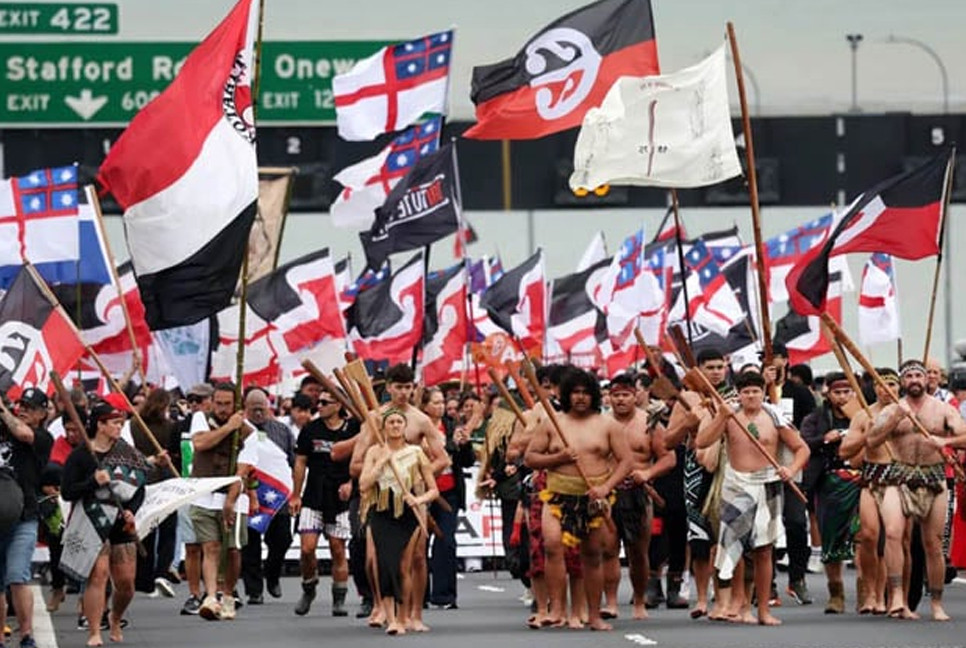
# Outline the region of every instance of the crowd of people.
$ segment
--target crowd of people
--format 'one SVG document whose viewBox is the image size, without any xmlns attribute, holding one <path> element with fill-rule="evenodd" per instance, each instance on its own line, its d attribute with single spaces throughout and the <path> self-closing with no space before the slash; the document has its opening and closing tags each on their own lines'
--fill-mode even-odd
<svg viewBox="0 0 966 648">
<path fill-rule="evenodd" d="M 816 381 L 806 365 L 790 366 L 780 345 L 772 364 L 732 367 L 722 352 L 704 348 L 689 371 L 662 357 L 606 381 L 571 365 L 538 366 L 534 383 L 517 378 L 512 390 L 422 387 L 406 364 L 387 369 L 378 404 L 363 414 L 343 390 L 308 375 L 291 398 L 277 399 L 257 386 L 239 391 L 230 383 L 195 385 L 185 395 L 147 387 L 133 390 L 134 419 L 126 396 L 96 398 L 78 389 L 50 399 L 39 389 L 24 389 L 14 406 L 0 407 L 0 575 L 0 619 L 13 607 L 23 648 L 32 648 L 32 558 L 38 540 L 50 548 L 48 610 L 56 613 L 70 591 L 78 591 L 77 614 L 92 646 L 121 641 L 134 592 L 170 598 L 184 581 L 189 594 L 179 612 L 212 621 L 235 620 L 239 607 L 281 598 L 285 555 L 298 534 L 301 595 L 293 611 L 302 618 L 311 612 L 320 591 L 319 539 L 323 534 L 329 548 L 329 612 L 336 617 L 349 616 L 350 577 L 361 603 L 355 615 L 392 635 L 428 631 L 423 608 L 458 609 L 456 525 L 467 500 L 465 470 L 478 464 L 476 497 L 500 500 L 505 568 L 526 587 L 530 628 L 564 627 L 606 630 L 620 613 L 621 548 L 629 570 L 632 618 L 645 619 L 656 606 L 687 610 L 692 619 L 777 626 L 774 608 L 785 600 L 807 605 L 814 601 L 804 578 L 816 554 L 826 575 L 825 614 L 847 613 L 845 564 L 855 565 L 855 612 L 912 620 L 925 594 L 934 620 L 947 620 L 942 589 L 966 560 L 966 524 L 955 509 L 966 444 L 966 384 L 948 384 L 938 363 L 908 360 L 896 369 L 877 369 L 876 381 L 832 371 Z M 228 487 L 196 498 L 139 541 L 134 521 L 146 484 L 177 476 L 239 478 Z M 284 454 L 292 473 L 293 495 L 261 534 L 247 525 L 257 506 L 255 471 L 267 445 Z M 82 514 L 88 523 L 89 550 L 63 560 L 65 526 Z M 776 563 L 788 567 L 784 598 L 777 584 Z"/>
</svg>

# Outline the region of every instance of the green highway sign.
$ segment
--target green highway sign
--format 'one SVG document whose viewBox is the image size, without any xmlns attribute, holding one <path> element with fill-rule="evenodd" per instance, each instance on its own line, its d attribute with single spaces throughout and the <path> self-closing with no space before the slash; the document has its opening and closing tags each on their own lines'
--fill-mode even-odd
<svg viewBox="0 0 966 648">
<path fill-rule="evenodd" d="M 4 92 L 0 94 L 0 127 L 31 126 L 124 125 L 171 82 L 195 44 L 187 43 L 113 42 L 89 43 L 65 42 L 49 43 L 0 42 L 0 78 Z M 264 125 L 317 124 L 335 122 L 335 113 L 331 83 L 333 76 L 348 70 L 359 60 L 372 54 L 386 43 L 373 41 L 293 41 L 263 43 L 258 106 L 258 123 Z"/>
<path fill-rule="evenodd" d="M 0 2 L 0 35 L 23 34 L 105 35 L 118 33 L 118 5 L 114 3 L 79 3 Z"/>
</svg>

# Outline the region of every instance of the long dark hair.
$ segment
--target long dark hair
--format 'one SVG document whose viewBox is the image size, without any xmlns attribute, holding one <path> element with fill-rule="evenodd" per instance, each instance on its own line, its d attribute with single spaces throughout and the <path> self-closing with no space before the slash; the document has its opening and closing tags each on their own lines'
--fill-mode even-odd
<svg viewBox="0 0 966 648">
<path fill-rule="evenodd" d="M 583 386 L 591 397 L 591 409 L 596 412 L 600 412 L 601 408 L 602 398 L 601 390 L 598 382 L 591 374 L 584 370 L 576 368 L 570 368 L 564 374 L 560 383 L 560 401 L 562 411 L 566 413 L 570 411 L 571 407 L 571 393 L 578 386 Z"/>
<path fill-rule="evenodd" d="M 140 414 L 142 419 L 147 423 L 158 423 L 163 421 L 171 403 L 171 396 L 169 392 L 161 388 L 156 388 L 149 392 L 140 408 Z"/>
</svg>

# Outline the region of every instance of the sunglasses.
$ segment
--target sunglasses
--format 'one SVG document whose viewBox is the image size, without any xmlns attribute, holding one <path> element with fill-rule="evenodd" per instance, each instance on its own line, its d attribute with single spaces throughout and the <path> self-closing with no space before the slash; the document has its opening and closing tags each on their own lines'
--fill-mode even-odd
<svg viewBox="0 0 966 648">
<path fill-rule="evenodd" d="M 330 400 L 320 399 L 318 402 L 318 406 L 320 407 L 337 404 L 339 402 L 334 400 Z"/>
</svg>

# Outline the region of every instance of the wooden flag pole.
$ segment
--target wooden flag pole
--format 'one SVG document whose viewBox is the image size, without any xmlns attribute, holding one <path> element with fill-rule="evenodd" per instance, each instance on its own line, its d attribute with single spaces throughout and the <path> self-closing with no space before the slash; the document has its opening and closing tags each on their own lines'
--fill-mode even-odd
<svg viewBox="0 0 966 648">
<path fill-rule="evenodd" d="M 940 215 L 938 250 L 935 267 L 927 321 L 925 344 L 922 358 L 923 362 L 927 362 L 929 358 L 935 309 L 944 251 L 946 218 L 951 197 L 955 157 L 955 147 L 953 147 L 947 166 L 943 191 L 942 208 Z M 947 301 L 951 299 L 951 295 L 947 293 L 944 297 Z M 947 348 L 946 352 L 948 357 L 951 350 Z M 947 331 L 947 340 L 949 336 Z"/>
<path fill-rule="evenodd" d="M 838 340 L 824 322 L 822 322 L 822 330 L 831 347 L 834 354 L 860 404 L 870 423 L 874 422 L 875 418 L 866 399 L 856 376 Z M 895 457 L 894 452 L 890 443 L 886 441 L 884 446 L 890 460 L 894 461 Z"/>
<path fill-rule="evenodd" d="M 164 450 L 132 404 L 117 382 L 108 370 L 99 356 L 91 347 L 83 342 L 80 332 L 56 297 L 31 263 L 27 262 L 24 266 L 34 282 L 48 300 L 52 306 L 62 317 L 90 357 L 94 360 L 105 379 L 116 393 L 120 394 L 134 419 L 159 454 Z M 174 475 L 180 477 L 179 473 L 168 456 L 167 464 Z"/>
<path fill-rule="evenodd" d="M 822 313 L 821 318 L 828 328 L 845 349 L 858 361 L 863 368 L 873 379 L 876 385 L 883 389 L 891 403 L 899 405 L 899 399 L 883 380 L 869 360 L 861 352 L 851 339 L 828 313 Z M 966 472 L 960 464 L 952 457 L 944 452 L 940 452 L 945 461 L 953 470 L 956 474 L 956 478 L 961 481 L 966 481 Z M 915 430 L 927 438 L 932 438 L 931 434 L 913 413 L 900 408 L 904 415 L 912 424 Z"/>
<path fill-rule="evenodd" d="M 693 346 L 692 333 L 692 323 L 690 309 L 690 302 L 687 285 L 687 281 L 688 271 L 686 266 L 683 248 L 682 231 L 679 213 L 679 206 L 678 197 L 676 189 L 671 189 L 670 192 L 672 200 L 672 209 L 675 226 L 675 243 L 681 279 L 681 286 L 684 302 L 685 320 L 687 328 L 687 338 L 689 346 Z"/>
<path fill-rule="evenodd" d="M 496 373 L 495 369 L 491 367 L 487 371 L 492 382 L 496 387 L 501 396 L 513 413 L 520 424 L 526 429 L 531 426 L 526 420 L 522 411 L 510 393 L 506 386 Z"/>
<path fill-rule="evenodd" d="M 768 289 L 766 277 L 764 242 L 761 231 L 761 221 L 753 138 L 744 82 L 742 66 L 733 24 L 729 21 L 726 25 L 738 89 L 742 118 L 742 124 L 746 155 L 748 183 L 753 225 L 753 230 L 755 246 L 761 322 L 761 336 L 764 366 L 770 366 L 773 359 L 773 348 L 768 300 Z M 769 389 L 769 399 L 774 403 L 778 402 L 777 388 L 773 384 Z"/>
<path fill-rule="evenodd" d="M 84 189 L 95 213 L 96 226 L 103 244 L 112 280 L 117 292 L 132 350 L 142 384 L 147 384 L 143 363 L 137 343 L 129 310 L 124 294 L 117 269 L 117 264 L 108 239 L 99 199 L 88 184 Z"/>
</svg>

